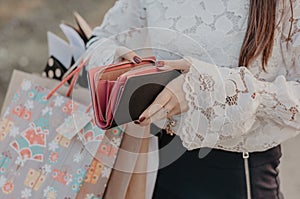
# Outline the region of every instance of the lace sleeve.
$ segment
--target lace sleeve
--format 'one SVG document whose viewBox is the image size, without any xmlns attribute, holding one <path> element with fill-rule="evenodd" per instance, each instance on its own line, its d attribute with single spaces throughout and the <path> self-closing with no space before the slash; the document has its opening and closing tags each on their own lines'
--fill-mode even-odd
<svg viewBox="0 0 300 199">
<path fill-rule="evenodd" d="M 195 59 L 191 59 L 192 66 L 190 70 L 186 75 L 185 82 L 183 86 L 189 106 L 189 110 L 178 117 L 182 120 L 175 130 L 182 140 L 185 147 L 190 150 L 202 147 L 222 148 L 222 144 L 231 142 L 236 143 L 230 150 L 234 151 L 235 145 L 238 151 L 239 144 L 232 140 L 245 140 L 250 134 L 255 132 L 256 120 L 262 120 L 267 123 L 277 126 L 280 133 L 273 132 L 273 138 L 261 134 L 260 138 L 256 140 L 256 148 L 263 149 L 267 149 L 275 143 L 279 144 L 283 141 L 293 137 L 300 133 L 300 24 L 300 0 L 293 0 L 293 13 L 287 5 L 286 10 L 281 26 L 282 30 L 277 36 L 281 39 L 280 46 L 282 54 L 285 63 L 281 67 L 285 67 L 287 72 L 285 76 L 280 75 L 272 82 L 261 81 L 255 78 L 247 68 L 242 67 L 230 69 L 231 68 L 223 68 L 200 61 Z M 272 127 L 265 127 L 270 130 Z"/>
<path fill-rule="evenodd" d="M 214 65 L 191 58 L 192 65 L 189 72 L 185 76 L 185 81 L 183 86 L 189 106 L 189 110 L 181 116 L 182 121 L 176 130 L 177 133 L 181 138 L 185 147 L 190 150 L 202 147 L 213 147 L 221 140 L 225 140 L 232 139 L 241 134 L 245 134 L 251 127 L 255 120 L 255 113 L 259 105 L 259 100 L 257 95 L 257 87 L 256 80 L 250 72 L 244 67 L 233 69 L 218 67 Z"/>
<path fill-rule="evenodd" d="M 232 69 L 228 68 L 223 68 L 194 59 L 191 59 L 192 66 L 189 72 L 185 76 L 185 82 L 183 86 L 189 106 L 189 110 L 181 116 L 182 121 L 176 130 L 177 133 L 181 138 L 185 147 L 190 150 L 202 147 L 210 147 L 214 148 L 219 143 L 230 140 L 248 133 L 258 116 L 271 120 L 284 127 L 294 128 L 295 132 L 300 130 L 300 115 L 299 111 L 300 101 L 300 84 L 294 81 L 288 81 L 282 76 L 278 76 L 274 82 L 265 82 L 257 80 L 247 68 L 241 67 Z"/>
<path fill-rule="evenodd" d="M 146 16 L 146 8 L 144 8 L 142 0 L 118 0 L 112 8 L 105 14 L 104 19 L 101 25 L 97 27 L 93 30 L 92 37 L 87 44 L 87 56 L 91 54 L 97 54 L 97 56 L 92 56 L 92 61 L 98 65 L 100 64 L 104 65 L 112 62 L 114 53 L 116 49 L 119 45 L 115 41 L 115 39 L 111 39 L 109 38 L 125 31 L 136 28 L 141 28 L 145 27 L 147 23 Z M 98 53 L 94 51 L 100 52 Z M 101 56 L 98 55 L 101 54 Z"/>
<path fill-rule="evenodd" d="M 115 4 L 105 15 L 102 24 L 94 29 L 92 34 L 93 38 L 89 41 L 88 45 L 90 45 L 97 40 L 103 38 L 107 38 L 111 36 L 127 30 L 133 28 L 142 28 L 146 26 L 146 13 L 141 0 L 118 0 Z"/>
</svg>

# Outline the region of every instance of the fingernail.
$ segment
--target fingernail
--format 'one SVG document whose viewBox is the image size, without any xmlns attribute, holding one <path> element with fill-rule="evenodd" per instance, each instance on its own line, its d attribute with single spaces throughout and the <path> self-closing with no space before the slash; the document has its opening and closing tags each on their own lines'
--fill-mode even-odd
<svg viewBox="0 0 300 199">
<path fill-rule="evenodd" d="M 156 67 L 163 67 L 165 65 L 164 61 L 157 61 L 155 64 Z"/>
<path fill-rule="evenodd" d="M 139 119 L 139 122 L 142 122 L 147 118 L 143 117 Z"/>
<path fill-rule="evenodd" d="M 136 56 L 135 57 L 134 55 L 133 60 L 136 64 L 140 64 L 142 61 L 142 59 L 140 57 Z"/>
<path fill-rule="evenodd" d="M 135 120 L 134 122 L 135 124 L 139 124 L 141 123 L 137 120 Z"/>
</svg>

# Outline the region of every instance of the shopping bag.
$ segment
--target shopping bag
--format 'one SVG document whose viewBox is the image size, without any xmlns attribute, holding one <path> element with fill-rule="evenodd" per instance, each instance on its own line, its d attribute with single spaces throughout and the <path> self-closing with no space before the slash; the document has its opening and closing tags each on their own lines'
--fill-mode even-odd
<svg viewBox="0 0 300 199">
<path fill-rule="evenodd" d="M 7 91 L 2 107 L 1 111 L 1 115 L 5 114 L 4 113 L 4 107 L 7 107 L 15 94 L 19 88 L 21 83 L 22 83 L 23 79 L 26 79 L 36 83 L 43 87 L 52 89 L 55 85 L 59 84 L 59 81 L 47 78 L 41 77 L 40 75 L 36 74 L 27 73 L 19 70 L 14 70 L 12 74 L 10 82 Z M 87 96 L 90 96 L 89 91 L 88 89 L 85 89 L 81 87 L 75 87 L 73 90 L 72 95 L 72 99 L 73 99 L 82 104 L 87 105 L 90 103 L 90 98 Z M 62 85 L 59 90 L 56 91 L 60 94 L 65 95 L 69 89 L 69 85 Z"/>
<path fill-rule="evenodd" d="M 135 143 L 123 141 L 127 144 L 130 144 L 135 147 L 138 152 L 136 160 L 132 162 L 131 167 L 134 170 L 129 170 L 130 180 L 129 184 L 126 189 L 119 190 L 118 187 L 111 186 L 111 190 L 114 189 L 117 193 L 121 195 L 125 193 L 126 197 L 124 198 L 130 199 L 135 197 L 134 193 L 130 187 L 136 186 L 138 184 L 141 195 L 140 199 L 145 198 L 151 198 L 154 190 L 155 181 L 158 168 L 158 157 L 156 159 L 155 156 L 158 156 L 158 142 L 154 145 L 155 147 L 153 159 L 154 164 L 150 166 L 147 161 L 147 153 L 145 158 L 140 158 L 140 152 L 145 153 L 149 150 L 148 145 L 149 147 L 149 139 L 140 139 L 142 144 L 136 145 Z M 146 134 L 150 135 L 150 126 L 146 131 L 138 129 L 136 125 L 127 125 L 133 127 L 132 129 L 126 128 L 126 124 L 124 129 L 128 132 L 132 131 L 138 135 L 142 134 Z M 106 156 L 100 153 L 100 156 L 96 154 L 99 158 L 95 162 L 94 166 L 92 169 L 92 173 L 97 168 L 101 169 L 101 164 L 98 164 L 100 158 L 100 163 L 104 160 L 102 160 Z M 93 194 L 87 194 L 88 187 L 94 189 L 98 189 L 103 186 L 97 186 L 93 187 L 87 186 L 80 190 L 82 190 L 83 195 L 90 197 L 94 198 L 96 196 Z M 73 76 L 73 74 L 79 74 L 78 72 L 81 69 L 79 65 L 75 70 L 70 73 L 60 84 L 61 85 L 67 82 L 69 78 Z M 149 175 L 144 171 L 148 170 L 148 166 L 152 167 L 154 166 L 155 170 L 149 170 L 154 171 Z M 141 168 L 143 173 L 136 175 L 135 170 L 139 170 L 141 166 Z M 97 194 L 97 198 L 102 198 L 104 192 L 100 192 L 100 194 Z M 76 80 L 77 76 L 75 76 L 70 84 L 73 85 Z M 124 159 L 123 154 L 119 154 L 120 159 Z M 110 196 L 106 197 L 104 198 L 118 198 Z M 78 198 L 81 198 L 83 196 L 79 194 Z M 110 160 L 115 160 L 115 156 Z M 57 90 L 57 86 L 53 91 Z M 105 188 L 108 184 L 104 184 Z M 105 150 L 108 147 L 105 145 Z M 87 63 L 89 59 L 84 62 Z M 112 146 L 113 152 L 115 151 Z M 149 179 L 147 182 L 147 176 Z M 106 178 L 104 182 L 107 182 Z M 82 63 L 81 67 L 84 65 Z M 94 118 L 95 123 L 96 118 Z M 108 171 L 111 173 L 111 170 Z M 113 164 L 110 165 L 113 166 Z"/>
<path fill-rule="evenodd" d="M 5 105 L 1 128 L 1 133 L 0 150 L 1 155 L 0 162 L 1 173 L 0 174 L 0 198 L 43 198 L 75 198 L 83 181 L 86 177 L 89 170 L 93 164 L 94 156 L 85 146 L 82 141 L 82 136 L 75 132 L 71 135 L 63 135 L 57 132 L 58 127 L 69 123 L 67 119 L 76 112 L 77 120 L 81 117 L 85 120 L 81 125 L 84 129 L 75 128 L 75 130 L 86 136 L 87 143 L 96 140 L 99 144 L 99 136 L 96 136 L 94 140 L 89 138 L 89 134 L 98 135 L 112 132 L 104 132 L 97 128 L 91 129 L 91 118 L 84 114 L 86 107 L 61 95 L 56 94 L 48 100 L 45 98 L 50 90 L 28 80 L 24 80 L 21 84 L 21 88 L 17 90 L 11 99 L 5 98 L 12 103 L 8 106 Z M 111 136 L 112 140 L 121 135 L 120 128 L 116 136 Z M 10 87 L 15 87 L 16 83 L 11 83 Z M 104 175 L 109 176 L 109 171 Z M 85 121 L 88 125 L 84 125 Z"/>
<path fill-rule="evenodd" d="M 122 199 L 124 198 L 129 199 L 137 197 L 137 189 L 139 194 L 137 198 L 152 198 L 152 196 L 154 189 L 158 167 L 158 142 L 156 138 L 152 136 L 152 143 L 150 146 L 149 144 L 150 139 L 134 139 L 138 142 L 133 142 L 124 138 L 128 137 L 125 132 L 122 142 L 124 147 L 129 145 L 135 149 L 135 150 L 131 152 L 136 152 L 137 156 L 133 156 L 134 160 L 132 161 L 128 159 L 126 161 L 127 156 L 120 153 L 118 155 L 118 160 L 126 160 L 124 161 L 119 161 L 121 166 L 124 167 L 123 163 L 128 164 L 128 162 L 130 166 L 129 170 L 127 169 L 127 173 L 118 173 L 120 171 L 118 169 L 114 168 L 113 174 L 117 173 L 113 179 L 110 178 L 110 182 L 106 191 L 104 198 L 109 198 Z M 150 128 L 144 132 L 143 130 L 136 128 L 137 126 L 132 124 L 127 126 L 136 127 L 132 129 L 125 127 L 125 131 L 134 131 L 135 133 L 142 134 L 146 133 L 146 134 L 150 135 Z M 97 189 L 97 185 L 93 187 L 91 186 L 86 186 L 82 185 L 84 186 L 82 193 L 86 194 L 86 190 Z M 151 147 L 154 152 L 149 162 L 147 153 L 152 150 L 148 147 L 151 146 Z M 98 195 L 88 194 L 89 197 L 103 198 Z M 79 193 L 78 198 L 83 198 Z M 142 169 L 142 173 L 138 171 Z M 140 153 L 144 153 L 141 156 Z M 94 166 L 97 166 L 96 162 Z M 149 169 L 152 172 L 148 172 Z M 136 171 L 139 172 L 137 175 Z"/>
<path fill-rule="evenodd" d="M 122 141 L 115 165 L 111 174 L 105 194 L 105 199 L 111 199 L 109 198 L 120 199 L 133 199 L 137 198 L 144 199 L 151 199 L 153 194 L 155 184 L 159 165 L 158 142 L 158 138 L 155 136 L 150 136 L 150 129 L 138 126 L 132 123 L 131 123 L 126 126 L 126 129 L 122 139 Z M 142 138 L 143 133 L 145 138 Z"/>
<path fill-rule="evenodd" d="M 21 84 L 21 88 L 16 92 L 11 103 L 5 110 L 3 121 L 10 121 L 11 124 L 9 133 L 1 140 L 1 154 L 7 154 L 2 162 L 6 163 L 7 169 L 2 173 L 1 178 L 3 182 L 0 198 L 8 198 L 12 197 L 16 198 L 49 196 L 53 197 L 59 193 L 68 197 L 74 197 L 75 191 L 73 193 L 71 188 L 67 189 L 66 186 L 72 183 L 75 172 L 79 169 L 84 168 L 84 162 L 80 163 L 75 166 L 70 161 L 66 161 L 67 158 L 73 156 L 81 150 L 82 146 L 81 142 L 72 142 L 56 133 L 56 129 L 66 118 L 71 117 L 73 113 L 77 114 L 84 113 L 85 107 L 69 99 L 57 94 L 48 100 L 46 98 L 49 90 L 28 80 L 24 80 Z M 85 156 L 87 162 L 91 161 L 92 156 L 87 154 Z M 85 117 L 85 122 L 89 122 L 89 117 Z M 49 187 L 45 185 L 54 185 Z"/>
<path fill-rule="evenodd" d="M 95 151 L 88 146 L 88 151 L 93 154 L 93 159 L 88 169 L 79 192 L 78 193 L 76 198 L 85 198 L 88 196 L 92 196 L 98 198 L 102 198 L 105 191 L 107 182 L 110 176 L 111 170 L 114 164 L 117 155 L 122 134 L 122 130 L 116 128 L 105 131 L 105 135 L 102 135 L 101 142 Z M 90 135 L 91 131 L 82 131 L 80 132 L 86 134 L 80 138 L 91 140 L 91 136 L 95 135 Z M 94 128 L 98 128 L 93 122 Z"/>
</svg>

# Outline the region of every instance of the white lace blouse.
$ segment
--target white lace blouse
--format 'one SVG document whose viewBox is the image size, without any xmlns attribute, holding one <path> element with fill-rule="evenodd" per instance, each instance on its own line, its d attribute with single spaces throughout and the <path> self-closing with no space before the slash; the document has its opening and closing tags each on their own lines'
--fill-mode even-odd
<svg viewBox="0 0 300 199">
<path fill-rule="evenodd" d="M 266 71 L 262 70 L 261 58 L 259 57 L 253 62 L 249 68 L 238 67 L 238 59 L 240 50 L 246 30 L 249 4 L 249 0 L 160 0 L 119 0 L 107 13 L 101 26 L 95 28 L 94 33 L 96 37 L 92 40 L 98 40 L 128 29 L 146 27 L 161 27 L 179 31 L 188 35 L 204 47 L 214 60 L 214 65 L 203 61 L 200 56 L 191 58 L 192 67 L 186 75 L 183 87 L 190 110 L 174 118 L 182 121 L 175 127 L 176 133 L 182 140 L 184 146 L 190 150 L 202 147 L 211 147 L 231 151 L 244 152 L 263 151 L 273 147 L 298 134 L 300 130 L 300 22 L 300 0 L 293 0 L 294 19 L 290 20 L 292 13 L 289 6 L 289 0 L 278 1 L 276 20 L 280 25 L 276 28 L 274 46 Z M 292 24 L 291 40 L 287 41 L 291 22 Z M 106 59 L 103 53 L 102 59 Z"/>
</svg>

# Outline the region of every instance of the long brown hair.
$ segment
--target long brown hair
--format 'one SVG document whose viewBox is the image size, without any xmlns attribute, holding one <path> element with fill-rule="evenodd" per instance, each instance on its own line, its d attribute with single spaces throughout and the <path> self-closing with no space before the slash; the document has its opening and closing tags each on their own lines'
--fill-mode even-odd
<svg viewBox="0 0 300 199">
<path fill-rule="evenodd" d="M 246 33 L 240 53 L 239 62 L 239 66 L 243 66 L 248 67 L 251 62 L 260 55 L 262 55 L 262 64 L 264 71 L 268 61 L 272 53 L 274 42 L 274 37 L 276 26 L 280 23 L 276 24 L 276 16 L 277 0 L 250 0 L 250 4 L 248 20 L 248 25 Z M 289 1 L 292 14 L 291 20 L 293 17 L 293 10 L 292 1 L 290 0 Z M 290 30 L 288 38 L 290 38 L 292 23 L 291 24 Z"/>
<path fill-rule="evenodd" d="M 251 62 L 261 54 L 262 54 L 262 65 L 264 70 L 272 51 L 274 40 L 274 35 L 276 23 L 276 5 L 277 0 L 250 0 L 250 4 L 248 20 L 248 24 L 246 33 L 240 53 L 239 66 L 243 66 L 248 67 Z"/>
</svg>

